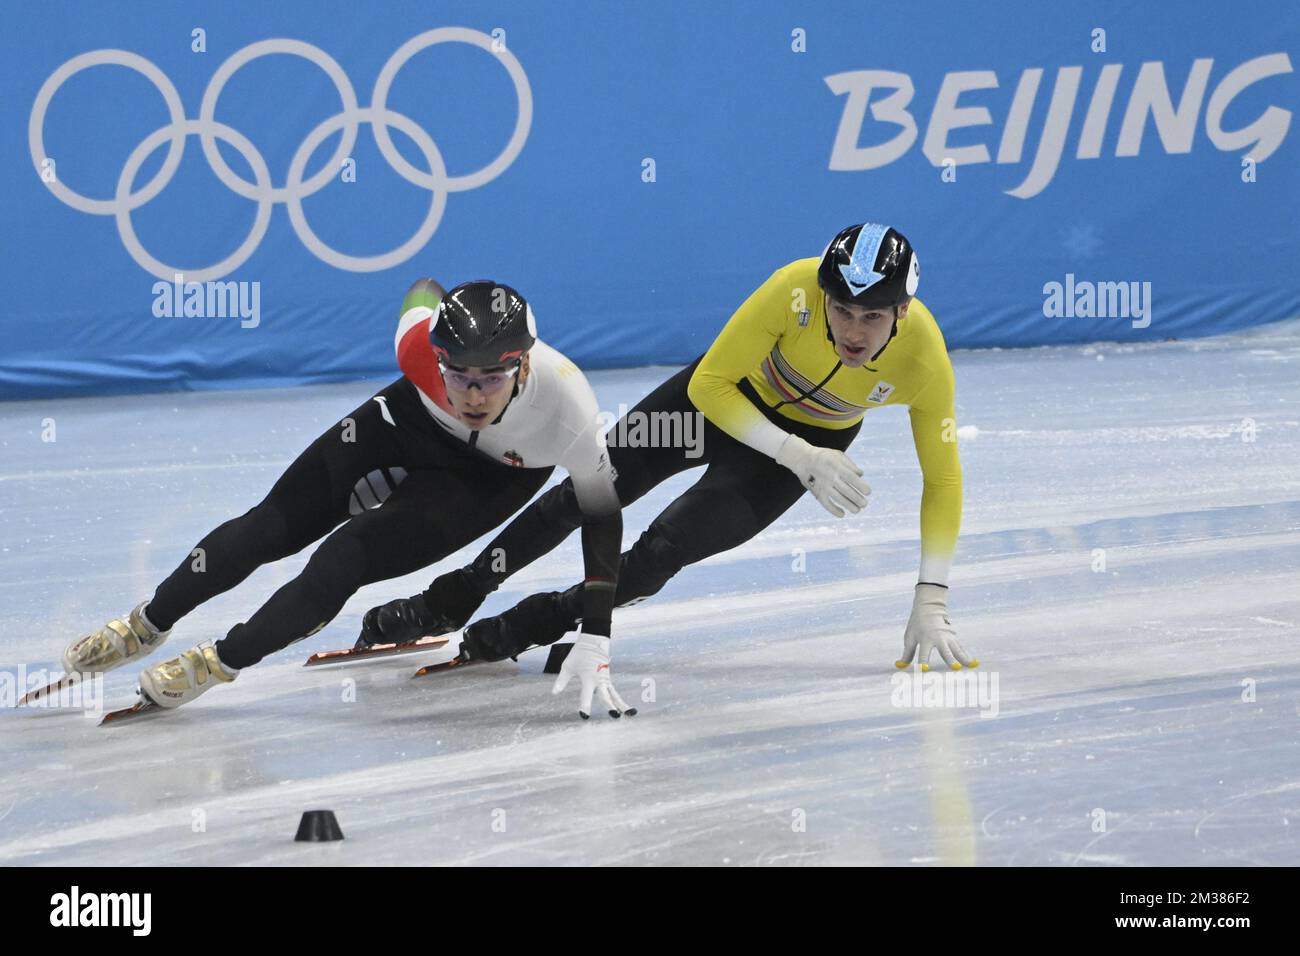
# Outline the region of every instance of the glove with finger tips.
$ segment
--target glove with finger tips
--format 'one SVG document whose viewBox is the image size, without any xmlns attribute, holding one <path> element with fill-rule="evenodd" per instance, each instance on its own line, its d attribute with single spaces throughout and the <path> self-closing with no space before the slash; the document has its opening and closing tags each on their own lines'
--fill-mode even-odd
<svg viewBox="0 0 1300 956">
<path fill-rule="evenodd" d="M 609 652 L 610 638 L 601 635 L 583 634 L 579 638 L 566 658 L 552 689 L 553 694 L 560 694 L 575 677 L 580 681 L 579 716 L 585 720 L 590 718 L 595 690 L 599 689 L 610 716 L 616 719 L 624 715 L 636 715 L 637 709 L 629 707 L 613 686 L 610 673 Z"/>
<path fill-rule="evenodd" d="M 920 583 L 916 588 L 912 611 L 904 635 L 904 650 L 901 658 L 894 663 L 897 668 L 905 668 L 911 664 L 915 655 L 922 672 L 928 672 L 930 655 L 936 650 L 950 669 L 959 670 L 963 667 L 977 667 L 980 661 L 967 655 L 955 638 L 955 630 L 951 624 L 946 604 L 947 588 L 938 584 Z"/>
</svg>

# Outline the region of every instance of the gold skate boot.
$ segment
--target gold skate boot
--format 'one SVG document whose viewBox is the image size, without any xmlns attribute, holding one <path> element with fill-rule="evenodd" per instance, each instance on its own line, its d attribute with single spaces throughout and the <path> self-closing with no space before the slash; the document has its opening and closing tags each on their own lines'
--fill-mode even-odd
<svg viewBox="0 0 1300 956">
<path fill-rule="evenodd" d="M 191 701 L 218 683 L 230 683 L 238 676 L 239 670 L 228 667 L 221 662 L 212 641 L 206 641 L 179 656 L 145 669 L 141 674 L 139 683 L 141 692 L 144 697 L 164 708 L 174 708 Z"/>
<path fill-rule="evenodd" d="M 170 631 L 159 631 L 143 616 L 147 601 L 141 603 L 124 618 L 114 619 L 98 630 L 81 638 L 66 649 L 63 656 L 63 668 L 70 674 L 86 674 L 108 671 L 149 654 L 168 638 Z"/>
</svg>

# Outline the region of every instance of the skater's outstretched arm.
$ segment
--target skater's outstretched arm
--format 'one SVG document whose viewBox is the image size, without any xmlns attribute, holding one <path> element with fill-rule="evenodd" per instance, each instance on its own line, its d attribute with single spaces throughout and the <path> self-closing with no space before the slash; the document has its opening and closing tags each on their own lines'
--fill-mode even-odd
<svg viewBox="0 0 1300 956">
<path fill-rule="evenodd" d="M 915 448 L 924 479 L 920 512 L 921 560 L 913 606 L 904 635 L 904 651 L 895 666 L 906 667 L 916 660 L 925 671 L 934 650 L 949 669 L 978 666 L 978 660 L 966 653 L 956 639 L 947 604 L 949 573 L 960 529 L 963 496 L 961 467 L 957 447 L 953 370 L 938 326 L 931 320 L 917 327 L 924 331 L 917 341 L 918 367 L 931 369 L 931 378 L 910 403 L 909 412 Z"/>
<path fill-rule="evenodd" d="M 579 682 L 579 714 L 585 720 L 592 714 L 594 693 L 598 688 L 611 718 L 637 712 L 625 703 L 613 687 L 609 653 L 612 612 L 617 584 L 622 534 L 621 507 L 614 482 L 615 477 L 603 436 L 595 426 L 594 417 L 592 425 L 570 448 L 562 462 L 569 471 L 582 516 L 582 540 L 585 574 L 583 586 L 581 634 L 572 652 L 565 659 L 552 692 L 561 693 L 574 678 Z"/>
<path fill-rule="evenodd" d="M 962 472 L 957 448 L 953 372 L 946 353 L 938 357 L 942 363 L 931 381 L 913 401 L 909 409 L 914 445 L 923 476 L 923 492 L 920 511 L 921 559 L 918 581 L 946 585 L 960 528 L 962 505 Z"/>
<path fill-rule="evenodd" d="M 616 589 L 622 537 L 622 521 L 621 508 L 614 482 L 614 473 L 603 436 L 594 424 L 575 442 L 562 461 L 569 472 L 582 516 L 582 543 L 585 572 L 583 594 L 583 633 L 609 637 L 613 604 Z"/>
</svg>

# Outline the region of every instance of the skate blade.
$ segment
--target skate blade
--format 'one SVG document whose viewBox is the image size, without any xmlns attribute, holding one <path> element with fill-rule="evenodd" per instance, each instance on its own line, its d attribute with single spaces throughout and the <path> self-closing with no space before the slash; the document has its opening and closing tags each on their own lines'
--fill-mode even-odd
<svg viewBox="0 0 1300 956">
<path fill-rule="evenodd" d="M 42 688 L 25 693 L 17 702 L 17 706 L 22 706 L 33 702 L 43 697 L 60 692 L 73 686 L 80 679 L 78 674 L 68 674 L 60 679 Z"/>
<path fill-rule="evenodd" d="M 350 663 L 362 660 L 368 660 L 397 655 L 435 650 L 449 644 L 450 636 L 425 637 L 407 643 L 374 645 L 364 648 L 353 648 L 321 652 L 313 655 L 306 660 L 304 666 L 310 667 L 325 664 Z"/>
<path fill-rule="evenodd" d="M 101 719 L 99 726 L 103 726 L 113 723 L 125 723 L 144 716 L 164 712 L 169 709 L 160 706 L 152 701 L 143 697 L 130 707 L 109 712 Z"/>
<path fill-rule="evenodd" d="M 424 666 L 415 672 L 412 677 L 421 677 L 443 672 L 456 668 L 467 666 L 476 662 L 462 659 L 458 657 L 448 661 Z"/>
</svg>

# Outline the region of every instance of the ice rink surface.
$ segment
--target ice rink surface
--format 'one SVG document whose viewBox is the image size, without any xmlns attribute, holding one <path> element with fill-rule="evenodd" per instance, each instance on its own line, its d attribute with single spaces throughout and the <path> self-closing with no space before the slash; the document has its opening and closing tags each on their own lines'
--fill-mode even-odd
<svg viewBox="0 0 1300 956">
<path fill-rule="evenodd" d="M 1300 864 L 1300 321 L 1228 337 L 1177 343 L 954 353 L 966 510 L 949 603 L 960 640 L 981 659 L 978 706 L 917 706 L 895 669 L 916 575 L 920 480 L 904 409 L 872 410 L 851 452 L 875 490 L 866 513 L 837 522 L 808 497 L 748 545 L 685 570 L 652 601 L 615 613 L 614 679 L 639 716 L 579 721 L 574 690 L 553 699 L 542 653 L 412 682 L 412 671 L 448 653 L 328 669 L 303 669 L 309 652 L 351 645 L 368 606 L 422 589 L 434 570 L 363 589 L 330 626 L 174 714 L 110 729 L 76 711 L 0 708 L 0 864 L 839 864 Z M 0 404 L 0 689 L 8 706 L 35 669 L 54 667 L 66 643 L 142 601 L 212 526 L 254 505 L 299 450 L 385 383 L 372 382 L 277 391 L 215 392 Z M 180 622 L 166 648 L 171 654 L 223 634 L 302 567 L 310 551 L 264 569 Z M 578 535 L 512 580 L 483 609 L 494 614 L 535 590 L 567 586 L 582 574 Z M 603 409 L 632 404 L 671 371 L 663 368 L 591 375 Z M 302 810 L 333 808 L 348 839 L 328 846 L 292 842 Z M 626 511 L 625 544 L 699 472 L 668 482 Z M 138 663 L 104 679 L 107 707 L 131 702 Z M 437 568 L 451 568 L 478 551 L 471 546 Z"/>
</svg>

